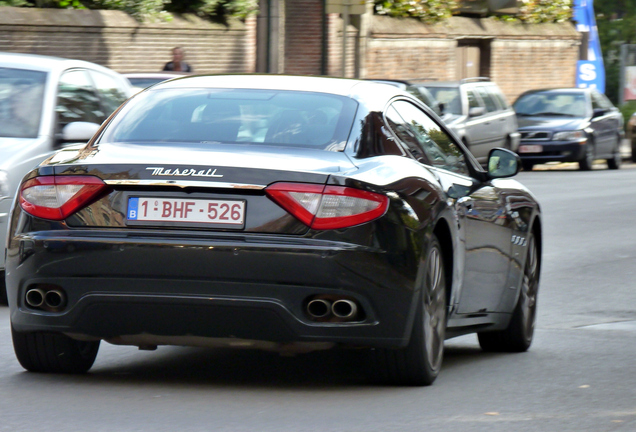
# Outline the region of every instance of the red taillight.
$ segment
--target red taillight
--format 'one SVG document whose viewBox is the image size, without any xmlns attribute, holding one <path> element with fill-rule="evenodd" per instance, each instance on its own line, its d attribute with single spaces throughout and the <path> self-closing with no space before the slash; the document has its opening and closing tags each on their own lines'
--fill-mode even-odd
<svg viewBox="0 0 636 432">
<path fill-rule="evenodd" d="M 19 197 L 20 205 L 25 211 L 34 216 L 45 219 L 54 220 L 63 220 L 84 206 L 106 187 L 105 183 L 100 179 L 92 176 L 44 176 L 31 179 L 22 184 Z"/>
<path fill-rule="evenodd" d="M 289 183 L 277 183 L 265 188 L 268 196 L 310 228 L 323 230 L 349 227 L 368 222 L 384 215 L 388 207 L 388 198 L 380 194 L 347 187 Z"/>
</svg>

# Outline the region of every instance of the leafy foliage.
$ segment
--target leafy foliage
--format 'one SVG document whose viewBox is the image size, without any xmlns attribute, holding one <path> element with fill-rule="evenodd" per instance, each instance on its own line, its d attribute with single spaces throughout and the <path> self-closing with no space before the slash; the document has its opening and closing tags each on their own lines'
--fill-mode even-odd
<svg viewBox="0 0 636 432">
<path fill-rule="evenodd" d="M 572 0 L 521 0 L 522 5 L 519 9 L 519 13 L 515 16 L 506 16 L 500 17 L 506 21 L 519 21 L 530 24 L 537 23 L 555 23 L 568 21 L 572 18 L 573 10 L 573 4 Z"/>
<path fill-rule="evenodd" d="M 410 17 L 417 18 L 424 22 L 435 22 L 443 20 L 451 16 L 453 11 L 458 5 L 457 0 L 376 0 L 375 5 L 375 10 L 377 14 L 395 17 Z"/>
<path fill-rule="evenodd" d="M 435 22 L 443 20 L 451 16 L 459 6 L 459 0 L 375 0 L 375 10 L 377 14 L 386 15 L 394 17 L 414 17 L 426 22 Z M 521 0 L 520 12 L 514 16 L 502 16 L 501 20 L 531 23 L 551 23 L 568 21 L 572 16 L 572 0 Z"/>
<path fill-rule="evenodd" d="M 204 18 L 225 19 L 229 17 L 234 17 L 242 19 L 256 12 L 258 8 L 258 0 L 196 0 L 192 1 L 186 0 L 0 0 L 0 6 L 10 6 L 25 7 L 32 6 L 46 8 L 93 9 L 121 10 L 141 21 L 147 18 L 160 18 L 169 19 L 172 13 L 193 13 Z"/>
<path fill-rule="evenodd" d="M 636 43 L 636 0 L 604 0 L 606 1 L 594 3 L 597 24 L 605 68 L 606 76 L 606 89 L 605 93 L 610 100 L 615 104 L 619 102 L 620 72 L 620 61 L 619 50 L 622 43 L 632 44 Z M 624 109 L 629 110 L 630 105 Z"/>
</svg>

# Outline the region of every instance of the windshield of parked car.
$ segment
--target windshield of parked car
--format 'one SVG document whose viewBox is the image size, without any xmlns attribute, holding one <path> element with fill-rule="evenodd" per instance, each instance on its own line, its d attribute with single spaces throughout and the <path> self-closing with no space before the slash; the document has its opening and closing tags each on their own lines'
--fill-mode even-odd
<svg viewBox="0 0 636 432">
<path fill-rule="evenodd" d="M 44 89 L 47 74 L 43 72 L 28 70 L 0 67 L 0 137 L 37 138 L 43 109 Z"/>
<path fill-rule="evenodd" d="M 316 148 L 335 151 L 343 150 L 351 129 L 357 106 L 355 101 L 346 97 L 312 92 L 243 89 L 151 89 L 139 94 L 120 112 L 106 132 L 103 142 L 180 142 L 275 145 Z"/>
<path fill-rule="evenodd" d="M 578 117 L 583 117 L 587 116 L 587 105 L 585 95 L 579 92 L 534 92 L 520 96 L 513 106 L 517 114 L 521 116 L 555 116 Z"/>
<path fill-rule="evenodd" d="M 462 115 L 462 109 L 460 93 L 458 87 L 440 87 L 426 86 L 426 87 L 439 104 L 444 104 L 443 114 Z"/>
</svg>

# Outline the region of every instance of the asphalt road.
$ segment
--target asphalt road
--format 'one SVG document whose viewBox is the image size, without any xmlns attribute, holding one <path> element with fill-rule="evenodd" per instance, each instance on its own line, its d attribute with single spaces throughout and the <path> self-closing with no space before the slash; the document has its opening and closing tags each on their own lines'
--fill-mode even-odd
<svg viewBox="0 0 636 432">
<path fill-rule="evenodd" d="M 0 431 L 366 431 L 596 431 L 636 431 L 636 293 L 633 280 L 636 263 L 636 166 L 631 164 L 618 171 L 606 171 L 603 164 L 591 172 L 580 172 L 568 165 L 544 167 L 517 177 L 533 191 L 543 205 L 545 240 L 537 329 L 531 351 L 521 354 L 488 354 L 481 352 L 473 335 L 448 341 L 442 374 L 431 388 L 379 387 L 367 383 L 360 369 L 361 360 L 357 352 L 326 352 L 287 357 L 261 352 L 163 347 L 153 353 L 103 344 L 92 372 L 83 376 L 55 376 L 23 372 L 12 352 L 7 308 L 0 308 Z"/>
</svg>

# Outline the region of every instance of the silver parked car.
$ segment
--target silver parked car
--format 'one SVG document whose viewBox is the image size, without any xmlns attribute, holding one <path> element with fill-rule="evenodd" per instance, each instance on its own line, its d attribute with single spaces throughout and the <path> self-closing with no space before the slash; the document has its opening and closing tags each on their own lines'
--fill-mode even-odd
<svg viewBox="0 0 636 432">
<path fill-rule="evenodd" d="M 490 150 L 496 147 L 501 147 L 516 151 L 520 140 L 520 135 L 517 130 L 517 120 L 514 111 L 505 98 L 498 86 L 487 78 L 469 78 L 453 82 L 426 82 L 419 84 L 427 88 L 434 97 L 443 107 L 444 121 L 459 137 L 470 150 L 480 163 L 484 164 L 487 160 Z"/>
<path fill-rule="evenodd" d="M 89 62 L 28 54 L 0 53 L 0 237 L 3 251 L 8 222 L 8 216 L 15 192 L 23 176 L 37 165 L 62 147 L 88 141 L 97 130 L 100 124 L 132 94 L 132 88 L 125 78 L 112 70 Z M 0 302 L 6 302 L 4 282 L 5 257 L 3 252 L 0 256 Z"/>
</svg>

